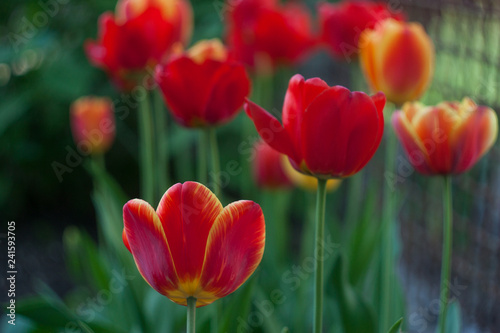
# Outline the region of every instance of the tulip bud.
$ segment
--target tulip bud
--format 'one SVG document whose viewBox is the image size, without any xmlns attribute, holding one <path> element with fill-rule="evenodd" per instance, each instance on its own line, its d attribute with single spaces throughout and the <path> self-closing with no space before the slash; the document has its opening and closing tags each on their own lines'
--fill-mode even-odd
<svg viewBox="0 0 500 333">
<path fill-rule="evenodd" d="M 432 42 L 421 25 L 417 23 L 407 23 L 399 22 L 393 19 L 387 19 L 378 25 L 372 30 L 366 30 L 362 33 L 359 43 L 361 64 L 365 77 L 373 91 L 382 91 L 386 96 L 387 100 L 399 105 L 409 101 L 417 100 L 423 95 L 430 83 L 434 69 L 434 47 Z"/>
<path fill-rule="evenodd" d="M 437 174 L 456 174 L 464 172 L 473 167 L 477 162 L 493 145 L 496 140 L 498 132 L 498 121 L 496 113 L 490 108 L 483 106 L 477 106 L 470 98 L 464 98 L 462 102 L 443 102 L 435 106 L 428 106 L 418 103 L 406 103 L 401 111 L 395 112 L 392 117 L 392 123 L 399 139 L 404 148 L 410 162 L 416 170 L 424 174 L 432 175 Z"/>
<path fill-rule="evenodd" d="M 70 115 L 71 127 L 74 140 L 80 151 L 90 154 L 101 154 L 106 152 L 111 146 L 115 137 L 115 123 L 113 103 L 107 98 L 89 97 L 82 97 L 73 102 L 70 109 Z"/>
</svg>

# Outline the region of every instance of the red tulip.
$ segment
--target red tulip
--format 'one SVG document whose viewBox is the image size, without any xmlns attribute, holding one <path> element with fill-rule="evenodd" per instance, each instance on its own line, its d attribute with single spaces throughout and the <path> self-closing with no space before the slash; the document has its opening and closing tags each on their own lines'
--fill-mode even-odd
<svg viewBox="0 0 500 333">
<path fill-rule="evenodd" d="M 254 173 L 254 177 L 259 187 L 264 188 L 272 189 L 289 187 L 292 184 L 286 174 L 282 164 L 282 159 L 283 155 L 269 146 L 269 145 L 264 142 L 260 141 L 254 145 L 255 153 L 255 157 L 253 165 Z"/>
<path fill-rule="evenodd" d="M 90 62 L 94 65 L 105 70 L 120 88 L 127 90 L 132 88 L 137 81 L 144 76 L 145 69 L 152 68 L 167 57 L 173 46 L 179 43 L 184 44 L 188 43 L 192 27 L 192 16 L 190 4 L 187 0 L 120 0 L 117 5 L 115 17 L 112 13 L 106 12 L 99 19 L 99 41 L 87 41 L 84 46 Z"/>
<path fill-rule="evenodd" d="M 263 70 L 281 63 L 289 65 L 297 62 L 302 59 L 315 43 L 311 30 L 311 20 L 306 8 L 296 3 L 281 5 L 276 1 L 256 0 L 237 0 L 231 2 L 229 10 L 228 21 L 227 42 L 235 58 L 251 67 Z"/>
<path fill-rule="evenodd" d="M 250 101 L 245 104 L 245 110 L 252 119 L 260 135 L 271 147 L 288 156 L 294 168 L 303 173 L 313 175 L 318 178 L 341 178 L 351 176 L 363 168 L 373 156 L 380 143 L 383 132 L 384 121 L 382 112 L 385 104 L 385 95 L 379 93 L 371 97 L 362 92 L 352 92 L 341 86 L 329 87 L 325 82 L 318 78 L 313 78 L 306 81 L 301 75 L 295 75 L 290 81 L 283 108 L 283 125 L 274 117 L 259 106 Z"/>
<path fill-rule="evenodd" d="M 162 91 L 166 102 L 177 121 L 182 125 L 188 127 L 204 127 L 221 125 L 231 120 L 244 104 L 244 100 L 250 90 L 250 82 L 243 65 L 232 60 L 228 59 L 226 50 L 220 41 L 213 40 L 199 42 L 184 54 L 173 59 L 166 64 L 156 68 L 155 78 Z"/>
<path fill-rule="evenodd" d="M 134 257 L 137 266 L 142 276 L 151 287 L 177 304 L 186 305 L 187 297 L 195 297 L 197 307 L 206 305 L 233 292 L 246 281 L 258 266 L 263 255 L 265 238 L 265 226 L 263 214 L 259 205 L 251 201 L 237 201 L 223 208 L 216 196 L 201 184 L 193 182 L 173 185 L 163 196 L 156 211 L 145 201 L 138 199 L 130 200 L 123 208 L 124 227 L 123 238 L 125 244 Z"/>
<path fill-rule="evenodd" d="M 90 96 L 78 98 L 71 104 L 70 115 L 71 127 L 74 140 L 77 145 L 79 150 L 85 153 L 92 154 L 101 154 L 107 151 L 111 146 L 115 137 L 115 123 L 113 103 L 109 98 L 101 98 Z"/>
<path fill-rule="evenodd" d="M 339 58 L 350 59 L 357 57 L 359 50 L 358 45 L 360 36 L 363 31 L 367 29 L 373 29 L 377 23 L 391 17 L 400 20 L 404 19 L 403 15 L 392 13 L 386 4 L 381 2 L 361 1 L 353 1 L 345 0 L 339 3 L 321 3 L 318 7 L 321 30 L 321 39 L 329 48 L 334 55 Z"/>
<path fill-rule="evenodd" d="M 417 171 L 427 175 L 440 174 L 456 174 L 464 172 L 472 168 L 483 155 L 494 145 L 498 132 L 498 120 L 495 112 L 490 108 L 483 106 L 478 106 L 471 100 L 466 98 L 461 102 L 444 102 L 434 106 L 425 106 L 419 103 L 406 103 L 401 111 L 395 112 L 392 117 L 392 123 L 410 161 Z"/>
</svg>

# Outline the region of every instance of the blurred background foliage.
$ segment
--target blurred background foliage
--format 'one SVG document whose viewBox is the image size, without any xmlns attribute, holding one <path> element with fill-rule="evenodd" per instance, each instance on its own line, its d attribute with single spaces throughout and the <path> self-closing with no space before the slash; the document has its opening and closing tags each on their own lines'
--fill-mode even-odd
<svg viewBox="0 0 500 333">
<path fill-rule="evenodd" d="M 75 167 L 59 181 L 53 170 L 53 161 L 65 163 L 69 151 L 74 148 L 69 125 L 69 104 L 80 96 L 92 94 L 111 97 L 116 105 L 126 105 L 127 97 L 118 93 L 110 83 L 105 73 L 89 64 L 83 52 L 84 40 L 96 37 L 98 15 L 107 10 L 114 10 L 115 0 L 7 0 L 0 3 L 0 219 L 17 221 L 18 300 L 24 300 L 18 311 L 34 322 L 19 320 L 18 330 L 38 332 L 179 332 L 184 328 L 184 308 L 176 306 L 149 288 L 139 275 L 119 239 L 96 244 L 96 240 L 108 239 L 96 225 L 97 217 L 105 226 L 113 224 L 124 200 L 139 196 L 136 118 L 133 108 L 125 119 L 117 121 L 117 140 L 106 157 L 107 169 L 114 179 L 110 179 L 88 161 Z M 327 224 L 335 250 L 326 262 L 327 299 L 325 305 L 325 325 L 334 333 L 343 327 L 346 332 L 375 332 L 377 293 L 377 256 L 381 190 L 385 181 L 382 155 L 378 153 L 365 171 L 344 183 L 327 198 Z M 314 194 L 296 190 L 292 192 L 257 192 L 250 182 L 250 198 L 262 204 L 267 221 L 287 221 L 288 242 L 275 249 L 269 242 L 261 267 L 249 281 L 233 295 L 221 301 L 225 310 L 219 332 L 235 332 L 242 319 L 248 332 L 280 332 L 284 326 L 294 327 L 296 332 L 304 332 L 311 314 L 312 274 L 304 270 L 305 260 L 312 251 L 313 217 L 307 214 L 314 202 Z M 455 238 L 453 271 L 463 289 L 456 295 L 461 307 L 453 306 L 450 332 L 496 332 L 500 330 L 499 313 L 500 190 L 499 143 L 469 174 L 455 178 Z M 460 99 L 466 95 L 500 110 L 500 14 L 496 1 L 420 1 L 402 0 L 395 3 L 407 11 L 410 18 L 422 22 L 436 44 L 437 53 L 435 79 L 423 102 L 437 103 L 444 99 Z M 431 332 L 437 316 L 432 306 L 438 292 L 441 233 L 440 186 L 433 178 L 426 178 L 413 173 L 396 187 L 400 194 L 400 229 L 395 237 L 399 245 L 394 257 L 402 259 L 398 270 L 402 283 L 395 291 L 406 290 L 406 311 L 401 307 L 406 327 L 410 332 Z M 297 70 L 281 70 L 274 79 L 274 108 L 280 110 L 288 78 L 297 71 L 307 77 L 320 76 L 330 84 L 340 84 L 367 91 L 357 69 L 334 62 L 326 53 L 318 52 Z M 172 180 L 183 181 L 195 179 L 194 157 L 197 134 L 170 123 L 170 139 Z M 194 40 L 223 36 L 223 0 L 197 0 L 192 2 L 195 15 Z M 245 117 L 242 113 L 235 121 L 218 131 L 222 166 L 246 153 L 238 152 L 240 132 Z M 247 167 L 244 174 L 233 177 L 225 190 L 227 201 L 241 198 L 240 183 L 251 178 Z M 109 292 L 111 281 L 120 281 L 123 288 L 104 305 L 93 300 Z M 208 307 L 200 310 L 198 320 L 200 331 L 207 331 L 212 310 Z M 249 325 L 253 314 L 271 312 L 257 328 Z M 351 182 L 360 182 L 364 191 L 360 197 L 349 191 Z M 272 302 L 272 312 L 268 302 L 276 289 L 285 293 Z M 252 134 L 244 148 L 250 148 L 257 136 Z M 94 185 L 112 189 L 93 193 Z M 102 206 L 94 209 L 93 200 Z M 273 209 L 277 201 L 282 209 Z"/>
</svg>

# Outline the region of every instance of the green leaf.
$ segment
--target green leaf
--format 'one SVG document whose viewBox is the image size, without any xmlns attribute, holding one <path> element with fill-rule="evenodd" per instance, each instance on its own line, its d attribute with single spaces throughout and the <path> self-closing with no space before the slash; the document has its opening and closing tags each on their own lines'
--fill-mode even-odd
<svg viewBox="0 0 500 333">
<path fill-rule="evenodd" d="M 388 333 L 400 333 L 402 332 L 402 328 L 403 318 L 401 318 L 389 329 Z"/>
<path fill-rule="evenodd" d="M 339 305 L 339 309 L 343 326 L 346 333 L 357 333 L 361 332 L 366 333 L 376 332 L 376 327 L 373 310 L 370 306 L 364 299 L 348 282 L 346 268 L 344 262 L 343 256 L 341 253 L 336 260 L 332 271 L 334 292 L 334 297 L 337 301 Z"/>
</svg>

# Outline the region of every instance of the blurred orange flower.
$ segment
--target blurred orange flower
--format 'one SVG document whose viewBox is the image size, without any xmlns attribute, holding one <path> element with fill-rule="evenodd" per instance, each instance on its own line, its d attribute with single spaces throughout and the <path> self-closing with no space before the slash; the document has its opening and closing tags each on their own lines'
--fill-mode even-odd
<svg viewBox="0 0 500 333">
<path fill-rule="evenodd" d="M 393 19 L 387 19 L 376 26 L 374 30 L 365 30 L 360 37 L 359 43 L 361 64 L 365 77 L 373 91 L 382 91 L 386 96 L 387 100 L 399 105 L 409 101 L 418 100 L 430 84 L 434 69 L 434 47 L 432 42 L 421 25 L 417 23 L 406 23 L 397 21 Z"/>
<path fill-rule="evenodd" d="M 430 175 L 437 174 L 456 174 L 464 172 L 473 167 L 477 162 L 493 145 L 496 140 L 498 132 L 498 121 L 496 113 L 490 108 L 476 105 L 470 98 L 464 98 L 462 102 L 443 102 L 435 106 L 425 106 L 419 103 L 406 103 L 401 111 L 395 112 L 392 117 L 392 123 L 411 163 L 421 173 Z"/>
<path fill-rule="evenodd" d="M 74 140 L 81 152 L 92 154 L 101 154 L 107 151 L 111 146 L 115 137 L 115 121 L 113 104 L 109 98 L 102 98 L 90 96 L 86 96 L 78 99 L 72 103 L 70 110 L 70 115 L 71 127 Z"/>
</svg>

